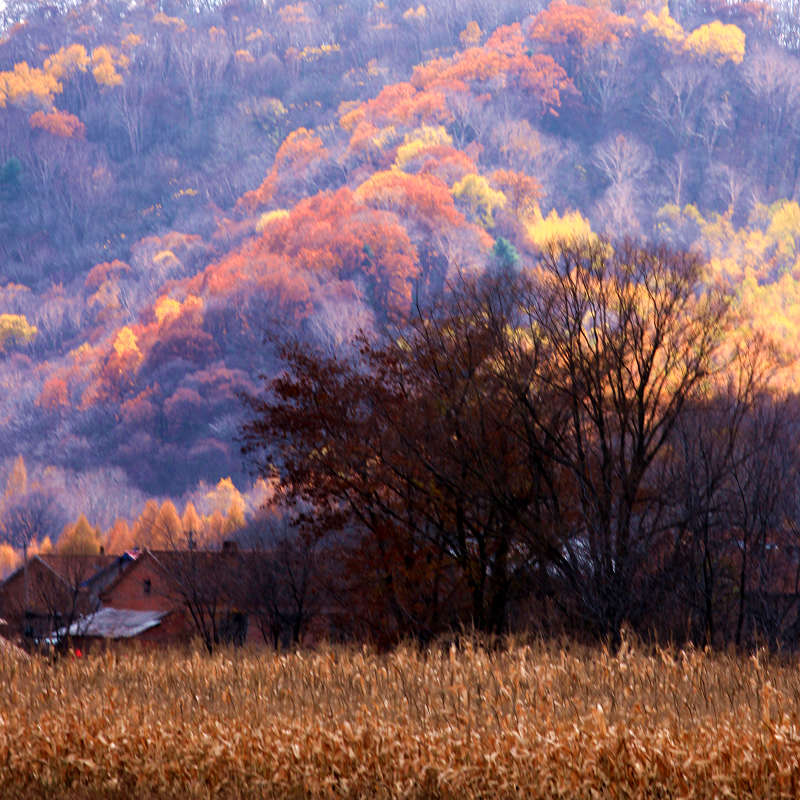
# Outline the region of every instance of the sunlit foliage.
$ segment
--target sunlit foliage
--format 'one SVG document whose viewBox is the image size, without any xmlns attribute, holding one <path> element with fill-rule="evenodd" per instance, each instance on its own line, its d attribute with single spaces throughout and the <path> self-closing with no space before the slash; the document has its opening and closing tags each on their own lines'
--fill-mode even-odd
<svg viewBox="0 0 800 800">
<path fill-rule="evenodd" d="M 101 544 L 99 530 L 91 526 L 85 516 L 81 515 L 75 523 L 65 527 L 58 540 L 57 549 L 58 553 L 73 555 L 95 555 L 99 553 Z"/>
<path fill-rule="evenodd" d="M 741 64 L 745 54 L 745 35 L 736 25 L 726 25 L 717 20 L 693 30 L 687 37 L 684 46 L 686 50 L 694 54 L 707 58 L 717 65 L 730 61 L 736 64 Z"/>
<path fill-rule="evenodd" d="M 552 210 L 547 216 L 542 216 L 541 212 L 536 212 L 526 226 L 527 233 L 532 242 L 541 249 L 545 249 L 560 242 L 567 242 L 571 243 L 588 239 L 593 236 L 589 221 L 578 211 L 569 211 L 560 216 L 556 210 Z"/>
<path fill-rule="evenodd" d="M 686 33 L 681 25 L 670 15 L 669 6 L 664 4 L 657 15 L 650 10 L 646 11 L 644 15 L 643 30 L 652 32 L 666 43 L 674 48 L 681 49 L 686 39 Z"/>
<path fill-rule="evenodd" d="M 38 331 L 36 327 L 29 324 L 24 315 L 12 314 L 0 314 L 0 352 L 10 343 L 14 342 L 22 344 L 29 342 L 35 337 Z"/>
<path fill-rule="evenodd" d="M 31 68 L 27 62 L 20 62 L 15 65 L 13 70 L 0 72 L 0 109 L 5 107 L 9 103 L 15 104 L 28 101 L 32 101 L 45 108 L 51 107 L 53 102 L 53 96 L 62 91 L 63 85 L 51 74 L 38 68 Z"/>
<path fill-rule="evenodd" d="M 423 126 L 420 128 L 405 135 L 403 144 L 398 147 L 395 162 L 396 166 L 402 169 L 410 162 L 425 152 L 443 146 L 451 146 L 454 142 L 443 126 Z"/>
<path fill-rule="evenodd" d="M 59 81 L 69 77 L 76 72 L 85 72 L 92 62 L 85 47 L 79 43 L 60 48 L 55 54 L 45 59 L 44 64 L 44 71 Z"/>
<path fill-rule="evenodd" d="M 756 4 L 627 4 L 553 2 L 537 8 L 479 4 L 414 3 L 325 6 L 308 2 L 183 8 L 133 4 L 121 20 L 104 4 L 46 10 L 9 6 L 0 67 L 0 311 L 0 443 L 7 452 L 44 452 L 43 431 L 61 441 L 59 468 L 81 471 L 114 462 L 137 491 L 186 493 L 200 479 L 212 485 L 241 466 L 234 440 L 241 384 L 275 368 L 264 330 L 346 343 L 359 326 L 380 329 L 464 270 L 481 270 L 501 262 L 521 265 L 557 239 L 636 231 L 705 252 L 713 278 L 736 293 L 745 328 L 771 333 L 792 352 L 798 262 L 797 155 L 800 114 L 796 26 L 783 12 Z M 608 143 L 635 143 L 605 158 Z"/>
<path fill-rule="evenodd" d="M 101 46 L 93 50 L 91 59 L 92 67 L 92 72 L 97 83 L 103 86 L 110 87 L 120 86 L 123 82 L 122 76 L 117 72 L 111 51 L 107 47 Z"/>
<path fill-rule="evenodd" d="M 38 111 L 33 113 L 29 120 L 31 127 L 41 129 L 53 135 L 67 139 L 76 137 L 80 138 L 85 136 L 86 126 L 75 116 L 67 112 L 55 110 L 49 113 Z"/>
<path fill-rule="evenodd" d="M 487 180 L 482 176 L 470 173 L 451 187 L 454 197 L 466 203 L 485 226 L 490 227 L 494 226 L 493 213 L 496 208 L 502 208 L 506 203 L 506 197 L 502 192 L 492 188 Z"/>
</svg>

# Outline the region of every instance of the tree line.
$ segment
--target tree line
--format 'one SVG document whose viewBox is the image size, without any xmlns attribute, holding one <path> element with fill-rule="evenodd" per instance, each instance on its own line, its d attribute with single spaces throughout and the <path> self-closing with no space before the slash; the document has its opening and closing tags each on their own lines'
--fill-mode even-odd
<svg viewBox="0 0 800 800">
<path fill-rule="evenodd" d="M 704 263 L 694 254 L 631 242 L 615 243 L 598 238 L 551 245 L 527 268 L 498 249 L 492 269 L 458 277 L 438 299 L 418 306 L 409 319 L 336 351 L 314 351 L 298 341 L 283 345 L 284 370 L 261 394 L 247 396 L 251 416 L 242 430 L 243 447 L 260 473 L 276 483 L 275 503 L 314 547 L 320 607 L 338 611 L 340 630 L 390 642 L 407 636 L 424 640 L 462 625 L 495 635 L 521 628 L 615 639 L 625 625 L 643 633 L 716 645 L 763 640 L 790 647 L 796 638 L 800 560 L 796 487 L 800 463 L 796 450 L 797 400 L 772 388 L 780 359 L 768 342 L 755 335 L 731 338 L 733 308 L 731 294 L 705 282 Z"/>
</svg>

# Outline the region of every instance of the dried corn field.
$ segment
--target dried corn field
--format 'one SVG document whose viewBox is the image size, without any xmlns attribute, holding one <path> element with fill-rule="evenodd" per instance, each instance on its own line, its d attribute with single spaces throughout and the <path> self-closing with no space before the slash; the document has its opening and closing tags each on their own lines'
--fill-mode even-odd
<svg viewBox="0 0 800 800">
<path fill-rule="evenodd" d="M 488 651 L 469 643 L 457 649 L 444 647 L 422 652 L 408 647 L 383 655 L 363 650 L 331 648 L 291 654 L 222 652 L 210 657 L 199 652 L 108 654 L 49 663 L 0 650 L 0 783 L 3 797 L 581 797 L 795 797 L 800 791 L 800 671 L 797 664 L 765 658 L 624 647 L 616 654 L 572 645 L 535 644 Z"/>
</svg>

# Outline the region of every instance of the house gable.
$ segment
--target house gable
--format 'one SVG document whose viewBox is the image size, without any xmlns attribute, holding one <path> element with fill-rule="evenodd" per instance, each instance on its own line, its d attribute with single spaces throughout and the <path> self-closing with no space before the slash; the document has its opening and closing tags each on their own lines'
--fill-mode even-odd
<svg viewBox="0 0 800 800">
<path fill-rule="evenodd" d="M 169 611 L 177 606 L 171 591 L 169 582 L 164 570 L 150 551 L 146 549 L 100 593 L 100 601 L 104 607 L 142 611 Z"/>
</svg>

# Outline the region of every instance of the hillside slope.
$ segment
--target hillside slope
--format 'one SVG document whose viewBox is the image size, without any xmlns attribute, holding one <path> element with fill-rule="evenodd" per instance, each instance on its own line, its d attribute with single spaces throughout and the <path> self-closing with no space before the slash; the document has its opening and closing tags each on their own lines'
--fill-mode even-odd
<svg viewBox="0 0 800 800">
<path fill-rule="evenodd" d="M 189 499 L 223 477 L 249 485 L 235 436 L 243 414 L 239 396 L 276 371 L 274 340 L 293 334 L 323 347 L 344 347 L 355 332 L 390 325 L 458 273 L 517 258 L 527 260 L 556 235 L 634 235 L 700 249 L 710 260 L 709 278 L 736 288 L 744 327 L 765 329 L 793 355 L 800 298 L 800 76 L 797 38 L 782 11 L 759 4 L 681 3 L 671 12 L 659 4 L 503 3 L 501 9 L 443 1 L 414 7 L 382 3 L 180 6 L 157 12 L 151 4 L 11 7 L 20 20 L 6 29 L 0 46 L 0 436 L 7 486 L 14 456 L 23 455 L 32 480 L 62 503 L 70 520 L 83 510 L 106 528 L 116 515 L 137 513 L 147 496 Z"/>
</svg>

